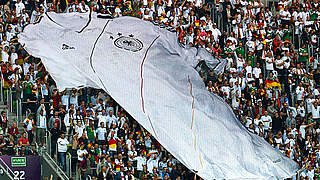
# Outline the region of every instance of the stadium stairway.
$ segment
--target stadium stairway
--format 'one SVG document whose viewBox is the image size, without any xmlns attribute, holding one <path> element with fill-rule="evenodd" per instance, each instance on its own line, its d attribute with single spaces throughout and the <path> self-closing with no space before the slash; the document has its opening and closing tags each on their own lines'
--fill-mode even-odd
<svg viewBox="0 0 320 180">
<path fill-rule="evenodd" d="M 7 164 L 1 159 L 0 160 L 0 179 L 3 180 L 15 180 L 13 171 L 9 168 Z"/>
<path fill-rule="evenodd" d="M 14 122 L 17 123 L 17 126 L 19 130 L 19 132 L 21 135 L 24 131 L 24 127 L 23 129 L 22 123 L 25 117 L 25 116 L 21 115 L 23 116 L 19 116 L 15 113 L 17 112 L 10 112 L 10 106 L 6 104 L 10 104 L 2 101 L 0 103 L 0 112 L 4 111 L 4 113 L 5 111 L 8 119 L 8 127 L 12 127 L 11 126 Z M 1 129 L 0 132 L 1 134 L 2 129 L 0 128 Z M 16 109 L 13 110 L 16 111 Z"/>
<path fill-rule="evenodd" d="M 69 180 L 69 178 L 66 174 L 56 162 L 54 159 L 52 159 L 48 152 L 46 148 L 38 147 L 39 155 L 40 155 L 41 169 L 41 174 L 42 178 L 46 177 L 49 179 L 54 179 Z M 23 124 L 23 120 L 26 118 L 27 114 L 18 113 L 15 111 L 19 110 L 19 106 L 16 106 L 16 104 L 9 101 L 13 99 L 9 96 L 5 97 L 5 95 L 1 101 L 0 99 L 0 114 L 3 110 L 6 114 L 8 119 L 8 126 L 11 127 L 14 122 L 16 123 L 19 131 L 20 135 L 24 132 Z M 0 161 L 0 179 L 3 180 L 14 180 L 14 176 L 12 171 L 6 164 L 1 162 L 1 158 Z M 0 134 L 4 133 L 3 132 L 2 128 L 0 126 Z M 21 112 L 21 107 L 20 110 Z"/>
<path fill-rule="evenodd" d="M 45 150 L 40 152 L 40 159 L 41 165 L 42 179 L 46 179 L 46 178 L 50 179 L 54 179 L 69 180 L 69 178 L 63 170 L 57 164 Z"/>
</svg>

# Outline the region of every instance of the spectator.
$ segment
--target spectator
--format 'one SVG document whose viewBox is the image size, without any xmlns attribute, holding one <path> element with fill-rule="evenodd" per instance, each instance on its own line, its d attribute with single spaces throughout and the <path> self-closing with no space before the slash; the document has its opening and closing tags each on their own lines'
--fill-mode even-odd
<svg viewBox="0 0 320 180">
<path fill-rule="evenodd" d="M 58 128 L 58 124 L 56 123 L 54 123 L 54 126 L 51 130 L 50 128 L 51 138 L 51 156 L 54 157 L 56 151 L 56 147 L 57 141 L 60 136 L 60 132 L 61 133 L 59 129 Z"/>
<path fill-rule="evenodd" d="M 6 112 L 4 111 L 1 112 L 0 120 L 1 122 L 0 121 L 1 125 L 1 128 L 4 134 L 5 132 L 6 134 L 6 130 L 8 125 L 8 121 L 6 116 Z"/>
<path fill-rule="evenodd" d="M 13 139 L 16 139 L 18 134 L 19 134 L 19 131 L 17 127 L 17 123 L 16 125 L 15 121 L 9 129 L 8 133 L 11 135 L 13 135 L 11 136 L 15 138 Z"/>
<path fill-rule="evenodd" d="M 45 140 L 47 128 L 47 121 L 46 117 L 44 113 L 44 109 L 41 108 L 38 116 L 37 117 L 37 143 L 41 146 L 45 146 Z"/>
<path fill-rule="evenodd" d="M 33 140 L 34 132 L 33 134 L 35 124 L 34 126 L 34 123 L 33 116 L 31 113 L 28 117 L 28 118 L 25 119 L 23 123 L 24 123 L 24 127 L 26 132 L 28 133 L 28 138 L 30 143 L 32 144 Z"/>
<path fill-rule="evenodd" d="M 106 135 L 107 131 L 105 127 L 104 126 L 104 122 L 100 122 L 100 127 L 97 129 L 96 134 L 97 132 L 97 137 L 99 145 L 104 145 L 106 141 Z"/>
<path fill-rule="evenodd" d="M 66 171 L 66 160 L 67 146 L 69 143 L 67 139 L 65 138 L 65 134 L 63 133 L 61 133 L 60 138 L 59 137 L 57 141 L 58 149 L 58 154 L 60 159 L 60 163 L 62 167 L 63 170 Z"/>
<path fill-rule="evenodd" d="M 25 131 L 22 136 L 19 140 L 19 146 L 21 147 L 25 147 L 30 146 L 29 140 L 28 139 L 27 134 Z"/>
<path fill-rule="evenodd" d="M 103 180 L 112 179 L 112 175 L 111 177 L 109 170 L 110 170 L 110 168 L 106 166 L 102 166 L 100 173 L 99 172 L 98 178 L 99 180 Z"/>
<path fill-rule="evenodd" d="M 4 138 L 2 134 L 0 134 L 0 150 L 1 154 L 4 154 L 6 149 L 6 143 Z"/>
</svg>

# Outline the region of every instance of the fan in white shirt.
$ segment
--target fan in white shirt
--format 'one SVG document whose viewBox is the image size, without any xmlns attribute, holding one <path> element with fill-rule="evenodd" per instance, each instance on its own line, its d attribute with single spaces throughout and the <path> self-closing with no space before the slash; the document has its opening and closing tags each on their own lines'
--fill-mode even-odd
<svg viewBox="0 0 320 180">
<path fill-rule="evenodd" d="M 305 103 L 301 102 L 298 107 L 297 109 L 297 113 L 303 118 L 305 117 L 305 113 L 307 113 L 305 111 L 304 104 Z"/>
<path fill-rule="evenodd" d="M 131 147 L 133 143 L 134 145 L 133 134 L 130 134 L 128 140 L 127 138 L 126 144 L 128 148 L 128 150 L 132 150 L 132 147 Z"/>
<path fill-rule="evenodd" d="M 298 87 L 296 89 L 297 99 L 298 101 L 302 101 L 303 100 L 304 94 L 305 92 L 303 87 L 302 86 L 302 82 L 300 82 Z"/>
<path fill-rule="evenodd" d="M 85 2 L 86 1 L 82 0 L 79 6 L 80 10 L 82 13 L 87 12 L 90 10 L 89 6 L 85 4 Z"/>
<path fill-rule="evenodd" d="M 277 134 L 278 135 L 274 138 L 276 145 L 276 146 L 279 150 L 280 146 L 284 145 L 283 144 L 283 141 L 281 136 Z"/>
<path fill-rule="evenodd" d="M 15 51 L 15 48 L 11 48 L 11 54 L 10 59 L 10 63 L 13 64 L 17 61 L 15 60 L 18 60 L 18 55 Z"/>
<path fill-rule="evenodd" d="M 215 43 L 216 42 L 218 42 L 221 35 L 222 35 L 221 32 L 217 27 L 216 23 L 213 23 L 212 35 L 213 35 Z"/>
<path fill-rule="evenodd" d="M 9 43 L 7 35 L 3 34 L 5 35 L 2 35 L 2 41 L 0 43 L 2 46 L 3 49 L 6 45 L 7 46 L 9 47 L 10 44 Z"/>
<path fill-rule="evenodd" d="M 260 66 L 260 65 L 257 61 L 256 67 L 253 68 L 253 74 L 255 78 L 259 78 L 259 76 L 262 72 Z"/>
<path fill-rule="evenodd" d="M 83 125 L 82 124 L 80 121 L 76 124 L 78 125 L 75 127 L 75 133 L 78 133 L 78 139 L 84 134 L 82 133 L 86 133 L 84 132 L 85 126 Z"/>
<path fill-rule="evenodd" d="M 143 166 L 146 166 L 147 162 L 146 157 L 145 157 L 143 152 L 141 150 L 141 152 L 140 156 L 134 158 L 135 161 L 136 159 L 137 163 L 137 171 L 143 171 Z"/>
<path fill-rule="evenodd" d="M 245 121 L 246 123 L 245 125 L 248 129 L 251 123 L 252 125 L 252 121 L 253 121 L 251 117 L 247 116 L 246 118 L 245 116 Z"/>
<path fill-rule="evenodd" d="M 98 120 L 98 127 L 100 127 L 102 122 L 106 125 L 107 125 L 108 121 L 106 114 L 106 111 L 103 109 L 100 115 L 97 116 Z"/>
<path fill-rule="evenodd" d="M 60 138 L 58 138 L 57 142 L 58 148 L 58 152 L 63 152 L 63 153 L 67 152 L 67 146 L 69 143 L 69 141 L 65 138 L 65 134 L 62 133 Z"/>
<path fill-rule="evenodd" d="M 293 134 L 290 132 L 289 131 L 288 137 L 285 141 L 285 144 L 289 144 L 291 148 L 292 147 L 295 145 L 295 141 L 293 137 Z"/>
<path fill-rule="evenodd" d="M 229 88 L 228 83 L 226 80 L 224 83 L 224 86 L 221 87 L 221 91 L 222 91 L 224 96 L 227 98 L 229 98 L 230 94 L 230 86 Z"/>
<path fill-rule="evenodd" d="M 25 9 L 25 5 L 20 1 L 22 0 L 17 0 L 16 4 L 15 2 L 16 12 L 16 16 L 18 17 L 22 14 L 22 10 Z"/>
<path fill-rule="evenodd" d="M 113 124 L 117 125 L 117 119 L 113 114 L 113 110 L 111 110 L 110 109 L 109 114 L 106 118 L 109 128 L 111 128 Z"/>
<path fill-rule="evenodd" d="M 274 61 L 274 57 L 273 59 L 272 54 L 270 51 L 268 54 L 268 57 L 266 57 L 266 70 L 269 71 L 273 71 L 274 69 L 274 65 L 273 67 Z"/>
<path fill-rule="evenodd" d="M 288 8 L 285 8 L 285 10 L 280 10 L 280 15 L 282 20 L 289 21 L 291 17 L 291 15 L 289 11 L 288 12 Z"/>
<path fill-rule="evenodd" d="M 239 54 L 237 58 L 236 64 L 237 62 L 237 68 L 238 72 L 242 71 L 243 69 L 243 65 L 244 67 L 245 62 L 242 56 L 242 54 Z"/>
<path fill-rule="evenodd" d="M 268 115 L 268 111 L 265 111 L 263 116 L 261 116 L 261 119 L 264 125 L 264 129 L 267 130 L 270 128 L 271 128 L 272 119 L 271 116 Z"/>
<path fill-rule="evenodd" d="M 318 97 L 319 93 L 320 95 L 319 91 L 320 87 L 317 87 L 317 88 L 313 90 L 313 95 L 316 97 Z"/>
<path fill-rule="evenodd" d="M 252 76 L 252 71 L 253 69 L 251 65 L 251 61 L 248 61 L 246 68 L 245 66 L 246 73 L 246 77 L 248 77 L 249 72 Z"/>
<path fill-rule="evenodd" d="M 1 53 L 2 59 L 2 61 L 5 63 L 9 62 L 9 54 L 8 53 L 9 49 L 7 45 L 6 47 L 5 45 L 4 50 L 3 49 Z"/>
<path fill-rule="evenodd" d="M 149 173 L 152 173 L 153 168 L 157 167 L 155 168 L 157 168 L 159 163 L 158 163 L 160 159 L 161 155 L 161 153 L 159 157 L 156 156 L 158 155 L 154 155 L 152 159 L 151 157 L 147 162 L 147 169 Z"/>
<path fill-rule="evenodd" d="M 311 106 L 312 119 L 313 118 L 315 120 L 320 119 L 320 108 L 318 100 L 316 100 L 313 102 L 313 106 Z"/>
<path fill-rule="evenodd" d="M 277 69 L 282 70 L 284 67 L 285 61 L 284 63 L 283 59 L 280 58 L 280 55 L 278 55 L 276 61 L 275 60 L 276 67 Z"/>
<path fill-rule="evenodd" d="M 100 126 L 96 131 L 97 137 L 99 141 L 105 141 L 106 139 L 106 135 L 107 131 L 105 127 L 104 126 L 104 122 L 101 122 Z"/>
<path fill-rule="evenodd" d="M 41 14 L 40 11 L 39 7 L 38 7 L 32 12 L 31 16 L 30 23 L 35 23 L 37 21 Z"/>
<path fill-rule="evenodd" d="M 86 149 L 84 149 L 84 144 L 82 143 L 81 142 L 80 149 L 77 150 L 78 160 L 79 161 L 83 161 L 85 157 L 88 153 Z"/>
<path fill-rule="evenodd" d="M 311 106 L 313 106 L 313 104 L 312 104 L 315 99 L 314 99 L 312 94 L 310 93 L 308 96 L 307 100 L 306 98 L 307 106 L 307 113 L 311 113 Z"/>
</svg>

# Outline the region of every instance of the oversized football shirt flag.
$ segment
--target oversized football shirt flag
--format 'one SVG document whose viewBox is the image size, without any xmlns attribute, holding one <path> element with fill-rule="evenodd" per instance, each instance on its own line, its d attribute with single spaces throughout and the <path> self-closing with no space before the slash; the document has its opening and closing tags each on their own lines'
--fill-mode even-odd
<svg viewBox="0 0 320 180">
<path fill-rule="evenodd" d="M 94 14 L 89 19 L 89 14 L 59 14 L 49 13 L 44 15 L 38 23 L 28 25 L 20 35 L 20 42 L 25 45 L 25 49 L 34 56 L 41 58 L 45 66 L 56 82 L 59 89 L 87 86 L 104 89 L 145 128 L 171 153 L 188 168 L 205 179 L 278 179 L 294 175 L 298 167 L 296 163 L 289 159 L 273 148 L 262 138 L 248 132 L 234 115 L 231 108 L 219 97 L 207 91 L 202 80 L 194 68 L 199 54 L 196 49 L 185 49 L 178 44 L 176 34 L 153 24 L 133 17 L 122 17 L 114 19 L 103 19 Z"/>
</svg>

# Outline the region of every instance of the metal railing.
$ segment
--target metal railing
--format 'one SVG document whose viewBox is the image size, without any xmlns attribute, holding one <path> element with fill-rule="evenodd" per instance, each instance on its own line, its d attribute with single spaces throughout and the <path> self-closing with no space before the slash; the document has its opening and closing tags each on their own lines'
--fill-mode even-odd
<svg viewBox="0 0 320 180">
<path fill-rule="evenodd" d="M 22 101 L 20 98 L 16 100 L 16 120 L 17 122 L 21 122 L 22 120 Z"/>
<path fill-rule="evenodd" d="M 46 143 L 47 152 L 51 155 L 51 133 L 48 131 L 47 130 Z"/>
<path fill-rule="evenodd" d="M 0 85 L 1 83 L 0 87 L 1 99 L 2 102 L 4 102 L 3 89 L 4 83 L 3 85 L 4 81 L 2 79 L 3 76 L 1 71 L 1 78 L 0 76 L 1 80 L 1 81 Z"/>
<path fill-rule="evenodd" d="M 72 155 L 68 152 L 67 151 L 66 160 L 66 172 L 69 177 L 73 176 L 72 175 Z"/>
<path fill-rule="evenodd" d="M 1 162 L 0 164 L 0 168 L 4 170 L 4 171 L 11 180 L 14 180 L 14 173 L 10 168 L 3 160 L 3 159 L 0 158 L 0 162 Z"/>
<path fill-rule="evenodd" d="M 63 180 L 69 180 L 69 178 L 66 174 L 59 166 L 51 157 L 47 152 L 44 152 L 43 155 L 45 161 L 47 161 L 47 162 L 52 169 L 56 171 L 57 175 Z"/>
</svg>

